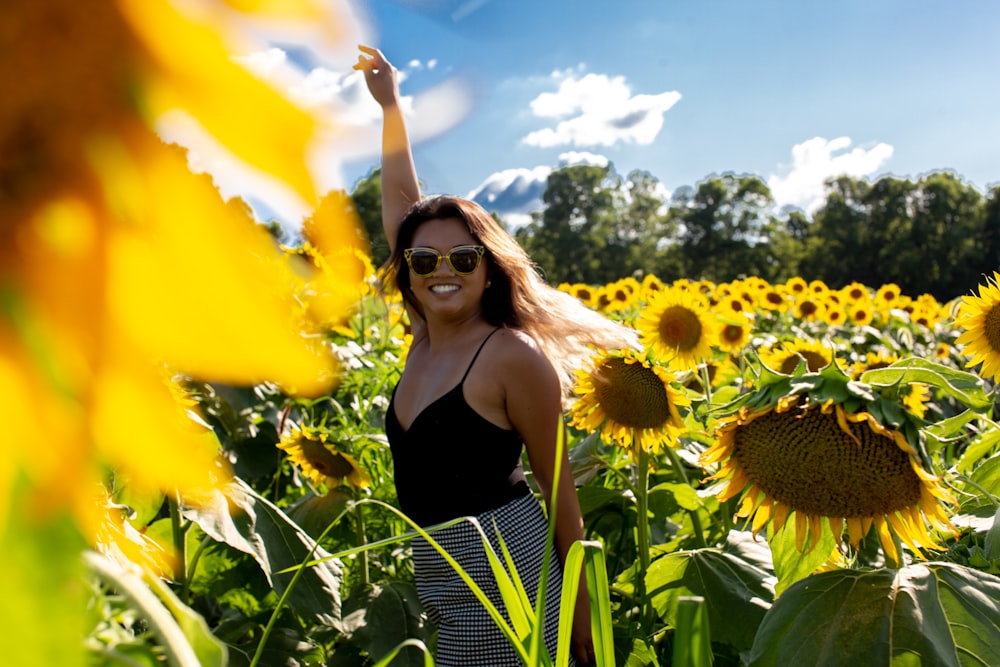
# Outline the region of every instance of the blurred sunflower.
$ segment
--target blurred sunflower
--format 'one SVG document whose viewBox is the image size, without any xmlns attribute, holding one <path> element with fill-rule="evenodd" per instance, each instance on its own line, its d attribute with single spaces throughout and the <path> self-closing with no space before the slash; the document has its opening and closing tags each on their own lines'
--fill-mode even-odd
<svg viewBox="0 0 1000 667">
<path fill-rule="evenodd" d="M 293 426 L 289 431 L 282 435 L 277 447 L 289 454 L 289 459 L 299 467 L 304 475 L 316 486 L 326 485 L 329 490 L 345 482 L 356 489 L 365 489 L 372 483 L 368 474 L 350 454 L 342 451 L 328 441 L 329 434 L 324 428 L 309 426 Z"/>
<path fill-rule="evenodd" d="M 675 370 L 688 370 L 712 356 L 712 345 L 716 343 L 716 332 L 717 326 L 709 312 L 705 301 L 696 293 L 672 287 L 657 294 L 640 313 L 636 324 L 642 343 L 659 359 Z"/>
<path fill-rule="evenodd" d="M 592 370 L 579 370 L 577 384 L 574 391 L 579 397 L 571 411 L 571 425 L 587 431 L 599 431 L 604 439 L 628 450 L 635 456 L 639 450 L 654 452 L 660 451 L 663 445 L 675 447 L 684 428 L 679 409 L 690 404 L 686 396 L 672 386 L 675 377 L 667 368 L 639 357 L 633 350 L 626 350 L 618 353 L 608 353 L 595 357 Z"/>
<path fill-rule="evenodd" d="M 810 341 L 797 338 L 790 341 L 781 341 L 765 347 L 759 351 L 759 356 L 762 363 L 769 368 L 785 375 L 791 375 L 802 360 L 810 372 L 817 372 L 828 365 L 833 361 L 833 351 L 826 345 L 819 341 Z"/>
<path fill-rule="evenodd" d="M 848 321 L 855 326 L 864 326 L 869 324 L 873 321 L 876 310 L 873 303 L 867 299 L 861 299 L 859 300 L 850 302 L 847 308 Z"/>
<path fill-rule="evenodd" d="M 824 313 L 822 303 L 820 299 L 807 290 L 807 291 L 797 297 L 795 301 L 794 312 L 797 319 L 807 322 L 811 322 L 821 320 Z"/>
<path fill-rule="evenodd" d="M 720 350 L 727 352 L 738 352 L 749 344 L 751 335 L 751 322 L 746 316 L 740 313 L 719 315 L 716 345 Z"/>
<path fill-rule="evenodd" d="M 664 286 L 661 280 L 655 274 L 648 274 L 643 277 L 641 284 L 641 299 L 647 301 L 656 293 L 663 290 Z"/>
<path fill-rule="evenodd" d="M 782 288 L 768 285 L 760 290 L 757 295 L 756 304 L 758 308 L 768 311 L 776 311 L 783 312 L 789 307 L 791 300 L 786 297 L 786 293 Z"/>
<path fill-rule="evenodd" d="M 875 416 L 891 412 L 884 399 L 831 366 L 820 373 L 800 373 L 795 377 L 770 376 L 734 413 L 720 421 L 716 441 L 700 458 L 704 466 L 720 465 L 710 480 L 721 480 L 717 495 L 721 502 L 744 494 L 736 516 L 751 519 L 755 534 L 770 523 L 772 531 L 780 531 L 794 514 L 797 549 L 803 551 L 808 537 L 811 549 L 818 543 L 825 522 L 839 543 L 846 539 L 856 549 L 873 526 L 888 560 L 901 563 L 897 540 L 919 553 L 921 549 L 939 549 L 928 529 L 955 532 L 941 503 L 953 502 L 936 478 L 924 469 L 917 448 L 920 439 L 912 422 L 887 425 Z"/>
<path fill-rule="evenodd" d="M 876 304 L 881 308 L 890 309 L 899 307 L 902 303 L 900 289 L 898 285 L 894 283 L 889 283 L 881 286 L 877 291 L 875 295 Z"/>
<path fill-rule="evenodd" d="M 863 300 L 869 299 L 871 295 L 870 289 L 862 283 L 855 281 L 840 289 L 840 293 L 847 303 L 851 303 Z"/>
<path fill-rule="evenodd" d="M 239 160 L 274 177 L 309 205 L 316 205 L 315 187 L 305 165 L 310 141 L 320 135 L 322 123 L 234 61 L 232 47 L 250 45 L 247 21 L 274 12 L 334 41 L 341 37 L 338 8 L 307 0 L 279 9 L 272 3 L 206 3 L 201 9 L 166 0 L 72 1 L 10 0 L 0 18 L 0 88 L 0 180 L 5 194 L 0 199 L 0 373 L 7 407 L 21 406 L 16 451 L 0 474 L 0 532 L 17 478 L 23 492 L 16 501 L 28 516 L 49 520 L 67 511 L 85 536 L 94 539 L 105 516 L 94 498 L 108 470 L 125 473 L 137 489 L 191 492 L 223 481 L 228 473 L 217 459 L 218 446 L 195 429 L 163 378 L 164 366 L 199 378 L 234 383 L 273 380 L 290 392 L 317 394 L 331 387 L 337 370 L 332 355 L 303 330 L 296 293 L 301 284 L 267 231 L 250 217 L 248 207 L 224 202 L 209 176 L 192 174 L 185 150 L 163 143 L 152 128 L 165 113 L 184 111 Z M 345 216 L 329 220 L 329 237 L 346 240 L 355 236 L 355 221 Z M 347 267 L 339 275 L 353 280 Z"/>
<path fill-rule="evenodd" d="M 956 344 L 964 346 L 963 352 L 971 358 L 964 367 L 969 368 L 978 364 L 982 364 L 978 371 L 981 377 L 992 377 L 995 382 L 1000 373 L 1000 273 L 994 271 L 992 278 L 987 277 L 986 284 L 979 284 L 979 296 L 971 295 L 963 296 L 956 322 L 957 326 L 965 330 L 956 340 Z"/>
<path fill-rule="evenodd" d="M 795 276 L 786 281 L 783 286 L 786 291 L 795 298 L 797 298 L 808 292 L 808 284 L 802 277 Z"/>
</svg>

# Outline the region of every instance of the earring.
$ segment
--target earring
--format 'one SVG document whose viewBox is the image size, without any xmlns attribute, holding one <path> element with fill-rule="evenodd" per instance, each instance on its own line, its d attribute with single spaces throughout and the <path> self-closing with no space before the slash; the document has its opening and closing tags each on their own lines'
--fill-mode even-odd
<svg viewBox="0 0 1000 667">
<path fill-rule="evenodd" d="M 485 284 L 485 288 L 490 288 L 492 284 L 492 281 L 488 279 Z"/>
</svg>

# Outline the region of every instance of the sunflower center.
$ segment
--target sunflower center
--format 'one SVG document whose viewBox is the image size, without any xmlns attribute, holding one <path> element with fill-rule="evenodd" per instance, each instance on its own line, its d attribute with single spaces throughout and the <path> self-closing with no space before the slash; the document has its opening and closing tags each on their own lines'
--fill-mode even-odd
<svg viewBox="0 0 1000 667">
<path fill-rule="evenodd" d="M 853 438 L 841 428 L 835 414 L 825 414 L 816 408 L 797 412 L 770 412 L 738 427 L 735 433 L 734 454 L 749 479 L 770 497 L 797 511 L 812 515 L 849 518 L 881 516 L 913 506 L 919 502 L 922 482 L 912 468 L 908 455 L 889 437 L 871 430 L 866 422 L 848 424 Z"/>
<path fill-rule="evenodd" d="M 722 329 L 720 333 L 720 338 L 725 342 L 731 344 L 739 343 L 744 337 L 744 328 L 738 325 L 730 324 L 726 324 Z"/>
<path fill-rule="evenodd" d="M 667 346 L 680 351 L 690 351 L 697 347 L 702 335 L 702 324 L 697 314 L 689 309 L 681 305 L 674 305 L 665 309 L 660 318 L 658 330 L 661 341 Z"/>
<path fill-rule="evenodd" d="M 342 455 L 330 451 L 322 442 L 303 438 L 299 443 L 302 458 L 313 468 L 327 477 L 339 478 L 347 476 L 353 470 L 351 465 Z"/>
<path fill-rule="evenodd" d="M 1000 304 L 994 304 L 984 318 L 984 333 L 992 351 L 1000 351 Z"/>
<path fill-rule="evenodd" d="M 624 359 L 612 358 L 604 361 L 594 376 L 594 390 L 599 402 L 609 419 L 627 427 L 642 429 L 659 427 L 668 422 L 671 416 L 669 399 L 664 383 L 655 371 L 638 363 L 627 363 Z"/>
</svg>

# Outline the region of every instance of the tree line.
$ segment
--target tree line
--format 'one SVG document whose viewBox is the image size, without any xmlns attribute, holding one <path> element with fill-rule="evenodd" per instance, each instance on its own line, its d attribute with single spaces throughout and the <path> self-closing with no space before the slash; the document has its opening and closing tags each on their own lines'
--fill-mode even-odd
<svg viewBox="0 0 1000 667">
<path fill-rule="evenodd" d="M 641 277 L 649 272 L 668 282 L 681 277 L 722 282 L 753 275 L 778 283 L 795 276 L 823 281 L 835 289 L 854 281 L 875 287 L 895 282 L 904 294 L 930 294 L 943 301 L 968 293 L 987 275 L 1000 268 L 1000 184 L 984 193 L 949 171 L 932 172 L 916 180 L 886 176 L 873 181 L 844 175 L 828 181 L 824 200 L 811 216 L 798 208 L 778 211 L 768 186 L 758 175 L 711 175 L 692 187 L 681 187 L 665 200 L 658 180 L 646 171 L 635 170 L 622 178 L 609 166 L 574 165 L 551 172 L 543 196 L 544 207 L 512 233 L 542 269 L 549 283 L 605 284 L 626 276 Z M 379 175 L 377 169 L 357 185 L 350 197 L 372 243 L 373 261 L 383 263 L 389 252 L 381 233 Z"/>
</svg>

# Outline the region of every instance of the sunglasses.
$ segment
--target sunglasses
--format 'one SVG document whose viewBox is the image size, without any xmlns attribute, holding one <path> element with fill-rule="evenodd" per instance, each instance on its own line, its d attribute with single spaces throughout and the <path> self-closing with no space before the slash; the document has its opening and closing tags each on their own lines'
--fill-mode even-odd
<svg viewBox="0 0 1000 667">
<path fill-rule="evenodd" d="M 440 266 L 442 258 L 446 259 L 452 271 L 457 275 L 470 275 L 477 270 L 485 250 L 484 246 L 478 245 L 461 245 L 453 248 L 443 255 L 435 249 L 426 247 L 418 247 L 405 249 L 403 254 L 411 272 L 418 277 L 427 277 L 435 273 Z"/>
</svg>

